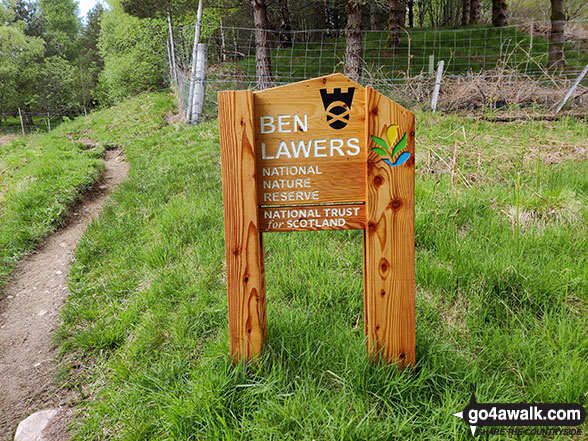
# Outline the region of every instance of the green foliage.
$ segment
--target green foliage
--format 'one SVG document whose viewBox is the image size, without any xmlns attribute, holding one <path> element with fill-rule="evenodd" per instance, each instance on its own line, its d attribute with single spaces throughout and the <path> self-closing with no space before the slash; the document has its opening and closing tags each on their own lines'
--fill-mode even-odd
<svg viewBox="0 0 588 441">
<path fill-rule="evenodd" d="M 38 3 L 33 0 L 14 0 L 12 3 L 12 8 L 15 14 L 15 21 L 24 21 L 26 24 L 25 35 L 41 37 L 47 32 L 47 20 L 40 12 Z"/>
<path fill-rule="evenodd" d="M 551 5 L 551 0 L 521 0 L 508 3 L 509 14 L 512 18 L 511 22 L 550 21 Z M 564 0 L 564 12 L 566 20 L 588 19 L 588 3 L 584 0 Z"/>
<path fill-rule="evenodd" d="M 115 102 L 149 89 L 159 89 L 165 86 L 165 33 L 166 25 L 164 20 L 154 19 L 147 19 L 141 20 L 116 9 L 104 12 L 101 22 L 102 30 L 99 37 L 98 46 L 100 53 L 104 60 L 104 68 L 99 77 L 99 98 L 103 103 Z"/>
<path fill-rule="evenodd" d="M 2 19 L 0 26 L 0 112 L 15 113 L 19 107 L 28 112 L 58 113 L 79 112 L 83 106 L 88 106 L 91 102 L 92 93 L 100 67 L 95 42 L 99 28 L 97 17 L 90 22 L 82 37 L 78 39 L 79 21 L 75 14 L 76 5 L 72 0 L 40 1 L 41 10 L 33 3 L 20 0 L 0 5 L 0 15 Z M 80 42 L 89 45 L 80 52 Z M 33 122 L 29 115 L 29 124 Z"/>
<path fill-rule="evenodd" d="M 0 3 L 0 113 L 14 108 L 20 101 L 21 91 L 20 84 L 23 79 L 30 77 L 30 71 L 35 68 L 35 61 L 41 57 L 44 51 L 44 43 L 41 38 L 25 35 L 26 23 L 21 20 L 15 21 L 15 12 Z"/>
<path fill-rule="evenodd" d="M 42 13 L 47 22 L 47 33 L 45 37 L 47 42 L 47 56 L 64 56 L 67 60 L 72 61 L 77 57 L 79 49 L 77 42 L 78 35 L 81 28 L 80 21 L 76 14 L 77 4 L 76 0 L 39 0 L 39 5 Z"/>
<path fill-rule="evenodd" d="M 76 89 L 78 102 L 85 107 L 90 107 L 96 103 L 96 86 L 98 82 L 98 77 L 104 66 L 103 60 L 98 48 L 98 44 L 101 27 L 101 19 L 105 10 L 101 3 L 92 8 L 87 15 L 87 22 L 79 39 L 80 49 L 80 56 L 78 60 L 78 72 Z"/>
<path fill-rule="evenodd" d="M 116 192 L 99 220 L 91 225 L 77 249 L 71 276 L 71 293 L 63 313 L 62 346 L 73 366 L 73 383 L 93 392 L 92 398 L 82 402 L 76 438 L 80 440 L 391 440 L 471 440 L 468 427 L 452 415 L 469 403 L 469 383 L 477 384 L 477 398 L 484 402 L 576 402 L 584 393 L 588 372 L 588 320 L 588 163 L 581 153 L 587 146 L 588 126 L 585 121 L 520 122 L 505 125 L 436 114 L 417 114 L 417 166 L 415 219 L 417 279 L 417 368 L 401 373 L 395 367 L 372 364 L 366 354 L 362 323 L 362 234 L 358 231 L 274 233 L 264 235 L 269 334 L 259 363 L 232 367 L 228 347 L 221 186 L 217 120 L 196 126 L 167 125 L 166 116 L 173 104 L 169 94 L 144 95 L 76 122 L 68 129 L 99 141 L 123 144 L 131 168 L 128 179 Z M 521 220 L 514 223 L 517 190 Z M 457 142 L 460 155 L 452 157 Z"/>
<path fill-rule="evenodd" d="M 70 63 L 61 57 L 54 56 L 45 58 L 40 66 L 39 74 L 37 78 L 35 98 L 36 102 L 32 100 L 28 102 L 35 105 L 35 109 L 46 112 L 50 110 L 54 111 L 59 109 L 63 112 L 71 111 L 76 105 L 76 99 L 75 90 L 77 69 Z"/>
<path fill-rule="evenodd" d="M 191 0 L 120 0 L 120 5 L 126 13 L 139 18 L 158 18 L 167 17 L 168 12 L 173 15 L 185 13 L 187 10 L 195 8 L 198 3 Z"/>
</svg>

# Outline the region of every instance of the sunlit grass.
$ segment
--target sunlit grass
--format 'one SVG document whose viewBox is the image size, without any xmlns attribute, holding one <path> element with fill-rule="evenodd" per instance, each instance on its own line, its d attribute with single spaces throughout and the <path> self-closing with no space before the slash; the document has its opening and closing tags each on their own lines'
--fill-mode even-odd
<svg viewBox="0 0 588 441">
<path fill-rule="evenodd" d="M 18 260 L 40 242 L 40 240 L 56 228 L 67 213 L 68 209 L 84 190 L 88 189 L 99 176 L 103 165 L 102 157 L 104 150 L 101 146 L 88 150 L 84 144 L 71 141 L 58 130 L 49 134 L 18 137 L 0 147 L 0 288 Z"/>
<path fill-rule="evenodd" d="M 453 415 L 469 402 L 469 383 L 477 384 L 477 400 L 485 402 L 576 402 L 586 391 L 588 347 L 588 194 L 587 127 L 584 121 L 526 122 L 502 125 L 451 116 L 417 113 L 416 249 L 417 287 L 417 365 L 414 372 L 371 363 L 366 354 L 362 316 L 362 241 L 360 231 L 265 234 L 269 335 L 260 361 L 253 365 L 233 367 L 229 359 L 219 147 L 217 120 L 195 126 L 165 124 L 171 101 L 167 94 L 144 95 L 69 126 L 69 130 L 103 142 L 123 145 L 131 168 L 127 181 L 118 188 L 99 220 L 92 224 L 78 247 L 60 334 L 63 355 L 71 364 L 71 385 L 80 382 L 90 398 L 77 403 L 83 416 L 76 424 L 77 440 L 178 440 L 311 440 L 470 439 L 469 429 Z M 519 221 L 514 219 L 518 173 L 519 181 Z"/>
</svg>

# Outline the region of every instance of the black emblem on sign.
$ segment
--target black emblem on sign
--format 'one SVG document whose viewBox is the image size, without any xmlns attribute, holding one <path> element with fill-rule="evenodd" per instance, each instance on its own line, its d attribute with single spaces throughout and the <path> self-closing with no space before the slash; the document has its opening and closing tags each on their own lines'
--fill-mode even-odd
<svg viewBox="0 0 588 441">
<path fill-rule="evenodd" d="M 320 92 L 324 108 L 326 112 L 326 118 L 331 128 L 338 130 L 344 128 L 348 122 L 355 89 L 354 87 L 350 87 L 345 93 L 341 92 L 341 88 L 335 88 L 332 93 L 328 93 L 326 89 L 320 89 Z"/>
</svg>

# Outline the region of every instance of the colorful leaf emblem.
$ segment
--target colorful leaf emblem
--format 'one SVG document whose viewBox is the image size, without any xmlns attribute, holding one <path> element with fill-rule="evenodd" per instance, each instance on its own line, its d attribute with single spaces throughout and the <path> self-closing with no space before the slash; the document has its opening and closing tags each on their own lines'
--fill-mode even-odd
<svg viewBox="0 0 588 441">
<path fill-rule="evenodd" d="M 394 124 L 391 125 L 386 128 L 386 137 L 388 140 L 388 144 L 384 139 L 371 135 L 372 141 L 380 147 L 373 147 L 371 150 L 381 156 L 388 157 L 390 158 L 381 158 L 384 162 L 393 167 L 400 165 L 407 161 L 410 156 L 410 152 L 404 152 L 400 154 L 394 162 L 390 161 L 400 152 L 407 147 L 407 136 L 405 133 L 398 143 L 394 144 L 398 135 L 399 126 Z M 390 153 L 389 146 L 393 145 L 395 146 Z"/>
</svg>

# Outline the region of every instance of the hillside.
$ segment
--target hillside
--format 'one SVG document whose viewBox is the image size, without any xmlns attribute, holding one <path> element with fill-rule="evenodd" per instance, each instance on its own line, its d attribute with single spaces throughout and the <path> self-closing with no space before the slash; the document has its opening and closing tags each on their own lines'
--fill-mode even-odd
<svg viewBox="0 0 588 441">
<path fill-rule="evenodd" d="M 168 123 L 172 103 L 167 93 L 144 95 L 64 126 L 63 133 L 122 146 L 131 167 L 128 179 L 116 192 L 98 222 L 93 223 L 78 247 L 59 336 L 63 360 L 70 370 L 63 374 L 64 386 L 78 391 L 77 439 L 285 439 L 465 439 L 469 432 L 463 422 L 450 416 L 469 402 L 469 383 L 476 383 L 479 401 L 512 402 L 576 402 L 585 391 L 588 322 L 586 318 L 588 303 L 588 194 L 587 124 L 574 120 L 496 125 L 482 121 L 418 113 L 417 125 L 416 245 L 417 283 L 417 366 L 414 373 L 368 362 L 362 324 L 361 232 L 281 233 L 265 235 L 269 334 L 262 360 L 256 365 L 232 367 L 228 354 L 222 210 L 217 120 L 195 126 Z"/>
</svg>

